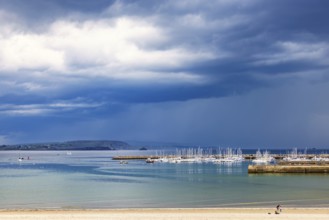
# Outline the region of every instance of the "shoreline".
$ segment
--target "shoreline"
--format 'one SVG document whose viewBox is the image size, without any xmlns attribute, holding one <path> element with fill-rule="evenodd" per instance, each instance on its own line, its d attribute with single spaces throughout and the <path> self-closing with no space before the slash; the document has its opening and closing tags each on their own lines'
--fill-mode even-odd
<svg viewBox="0 0 329 220">
<path fill-rule="evenodd" d="M 57 220 L 84 219 L 110 219 L 141 220 L 186 220 L 195 220 L 226 219 L 237 220 L 242 219 L 246 220 L 277 219 L 301 220 L 312 219 L 320 220 L 329 219 L 329 208 L 284 208 L 280 214 L 275 214 L 275 207 L 271 208 L 199 208 L 195 209 L 191 208 L 154 208 L 132 209 L 60 209 L 56 210 L 38 209 L 0 209 L 0 220 L 16 220 L 23 219 L 28 220 L 32 219 Z"/>
</svg>

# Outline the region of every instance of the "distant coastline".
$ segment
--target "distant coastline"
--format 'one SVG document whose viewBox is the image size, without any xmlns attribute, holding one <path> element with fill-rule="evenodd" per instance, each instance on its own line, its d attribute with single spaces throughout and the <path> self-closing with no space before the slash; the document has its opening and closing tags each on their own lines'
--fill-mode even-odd
<svg viewBox="0 0 329 220">
<path fill-rule="evenodd" d="M 59 142 L 43 143 L 24 144 L 8 145 L 0 145 L 0 150 L 4 151 L 13 150 L 36 151 L 44 151 L 51 150 L 55 151 L 60 150 L 67 150 L 71 151 L 76 150 L 125 150 L 132 149 L 132 147 L 127 143 L 122 141 L 110 140 L 76 140 L 74 141 Z"/>
</svg>

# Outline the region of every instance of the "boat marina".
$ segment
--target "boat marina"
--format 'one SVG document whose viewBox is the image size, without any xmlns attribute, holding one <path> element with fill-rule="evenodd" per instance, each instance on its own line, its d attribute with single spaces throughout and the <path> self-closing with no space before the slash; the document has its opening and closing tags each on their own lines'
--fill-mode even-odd
<svg viewBox="0 0 329 220">
<path fill-rule="evenodd" d="M 225 164 L 240 163 L 244 161 L 251 163 L 248 167 L 248 173 L 329 173 L 329 154 L 307 154 L 306 150 L 302 153 L 298 152 L 297 148 L 295 148 L 291 151 L 285 154 L 272 154 L 266 150 L 262 152 L 259 150 L 254 154 L 243 154 L 241 149 L 232 149 L 232 148 L 213 150 L 204 150 L 201 148 L 190 148 L 188 149 L 177 149 L 175 153 L 167 154 L 160 152 L 155 155 L 135 156 L 117 156 L 113 157 L 113 160 L 119 160 L 120 162 L 130 160 L 145 160 L 145 162 L 149 164 L 158 163 L 173 163 L 177 164 L 184 163 L 202 163 Z"/>
</svg>

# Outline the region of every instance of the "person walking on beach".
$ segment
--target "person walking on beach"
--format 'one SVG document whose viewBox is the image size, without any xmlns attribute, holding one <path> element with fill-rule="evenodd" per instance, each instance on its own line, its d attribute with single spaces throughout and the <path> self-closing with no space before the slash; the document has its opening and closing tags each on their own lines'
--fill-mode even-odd
<svg viewBox="0 0 329 220">
<path fill-rule="evenodd" d="M 276 214 L 280 214 L 281 210 L 282 212 L 281 206 L 279 203 L 276 207 L 275 215 Z"/>
</svg>

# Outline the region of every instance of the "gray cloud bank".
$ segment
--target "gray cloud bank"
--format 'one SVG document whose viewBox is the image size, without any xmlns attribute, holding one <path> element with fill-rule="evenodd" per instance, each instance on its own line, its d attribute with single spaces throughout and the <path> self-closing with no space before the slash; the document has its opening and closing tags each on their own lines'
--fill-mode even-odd
<svg viewBox="0 0 329 220">
<path fill-rule="evenodd" d="M 0 45 L 2 49 L 0 56 L 0 120 L 5 123 L 0 130 L 0 142 L 78 138 L 85 136 L 92 138 L 119 138 L 139 140 L 174 141 L 189 143 L 239 145 L 243 146 L 272 147 L 298 145 L 327 146 L 328 140 L 327 125 L 329 110 L 326 104 L 328 83 L 328 58 L 329 49 L 327 21 L 329 16 L 326 10 L 329 5 L 325 0 L 309 1 L 231 1 L 224 0 L 212 1 L 105 1 L 46 1 L 34 0 L 27 3 L 16 1 L 0 1 Z M 33 121 L 37 125 L 33 128 L 27 125 Z M 43 133 L 42 137 L 34 137 L 37 132 Z"/>
</svg>

